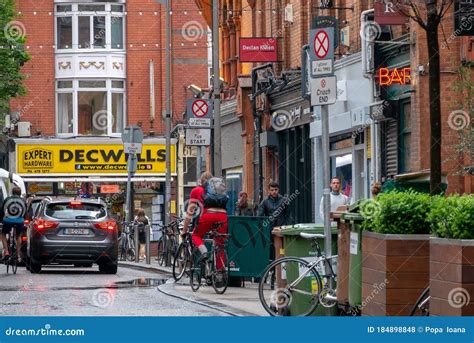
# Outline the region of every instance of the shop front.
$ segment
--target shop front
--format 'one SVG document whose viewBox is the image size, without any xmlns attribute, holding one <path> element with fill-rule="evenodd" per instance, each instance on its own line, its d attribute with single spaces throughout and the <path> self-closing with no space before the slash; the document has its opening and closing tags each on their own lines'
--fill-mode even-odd
<svg viewBox="0 0 474 343">
<path fill-rule="evenodd" d="M 341 192 L 349 197 L 352 202 L 369 196 L 371 170 L 370 166 L 371 154 L 371 146 L 370 127 L 372 123 L 370 116 L 370 107 L 373 101 L 370 81 L 362 76 L 361 54 L 355 54 L 335 62 L 335 72 L 338 82 L 337 87 L 338 99 L 334 105 L 329 105 L 329 123 L 330 139 L 329 152 L 331 177 L 338 177 L 341 181 Z M 314 146 L 314 159 L 315 163 L 314 174 L 315 185 L 314 200 L 316 214 L 315 218 L 317 223 L 321 223 L 322 219 L 319 215 L 319 208 L 324 188 L 329 188 L 329 184 L 323 184 L 323 164 L 322 155 L 320 106 L 314 106 L 314 120 L 311 124 L 310 138 L 313 138 Z"/>
<path fill-rule="evenodd" d="M 125 202 L 127 175 L 127 155 L 123 150 L 123 145 L 120 139 L 94 137 L 96 138 L 60 139 L 13 139 L 12 149 L 9 155 L 9 160 L 12 171 L 19 174 L 25 180 L 28 195 L 89 198 L 101 198 L 108 204 L 110 213 L 120 222 L 125 218 Z M 155 225 L 163 221 L 164 188 L 166 157 L 166 151 L 165 140 L 161 138 L 144 138 L 142 152 L 138 156 L 137 171 L 132 178 L 134 197 L 134 208 L 143 208 L 148 216 Z M 172 139 L 171 154 L 171 175 L 176 178 L 176 142 Z M 156 238 L 157 232 L 153 232 L 152 239 Z M 172 201 L 171 212 L 174 212 Z"/>
<path fill-rule="evenodd" d="M 289 204 L 290 221 L 294 223 L 308 223 L 313 221 L 313 202 L 312 145 L 309 137 L 312 114 L 310 103 L 301 97 L 301 78 L 289 83 L 284 90 L 270 94 L 270 109 L 272 114 L 271 123 L 272 130 L 277 133 L 273 139 L 272 132 L 267 132 L 263 144 L 268 149 L 265 158 L 269 161 L 265 164 L 270 166 L 270 175 L 267 175 L 267 180 L 271 179 L 279 181 L 280 187 L 280 192 L 293 199 Z"/>
</svg>

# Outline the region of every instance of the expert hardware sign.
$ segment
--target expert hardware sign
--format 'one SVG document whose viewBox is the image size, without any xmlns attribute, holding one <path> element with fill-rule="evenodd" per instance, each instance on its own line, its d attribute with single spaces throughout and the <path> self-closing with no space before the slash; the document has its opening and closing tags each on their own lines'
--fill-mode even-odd
<svg viewBox="0 0 474 343">
<path fill-rule="evenodd" d="M 78 175 L 127 174 L 127 154 L 124 152 L 122 144 L 75 144 L 47 145 L 17 144 L 17 173 L 25 175 L 37 174 L 58 175 Z M 137 174 L 165 174 L 166 168 L 166 146 L 163 144 L 143 144 L 142 153 L 137 155 L 138 159 L 138 165 Z M 171 146 L 171 172 L 176 174 L 176 149 L 174 145 Z"/>
</svg>

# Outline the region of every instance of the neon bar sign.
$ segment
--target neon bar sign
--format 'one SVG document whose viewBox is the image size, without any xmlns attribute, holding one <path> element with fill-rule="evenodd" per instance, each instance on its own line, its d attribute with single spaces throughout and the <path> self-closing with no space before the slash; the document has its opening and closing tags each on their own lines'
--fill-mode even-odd
<svg viewBox="0 0 474 343">
<path fill-rule="evenodd" d="M 401 84 L 403 85 L 410 84 L 411 78 L 411 74 L 410 76 L 411 69 L 410 67 L 400 68 L 395 68 L 391 69 L 383 67 L 384 68 L 379 68 L 378 73 L 378 81 L 381 86 L 389 86 L 393 84 Z"/>
</svg>

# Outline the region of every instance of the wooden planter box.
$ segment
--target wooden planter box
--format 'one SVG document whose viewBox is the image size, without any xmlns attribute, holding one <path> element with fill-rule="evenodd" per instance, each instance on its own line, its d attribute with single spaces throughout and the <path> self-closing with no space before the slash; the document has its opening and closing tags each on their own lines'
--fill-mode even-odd
<svg viewBox="0 0 474 343">
<path fill-rule="evenodd" d="M 412 307 L 421 293 L 429 285 L 429 260 L 430 254 L 429 235 L 405 235 L 381 234 L 370 232 L 364 232 L 362 240 L 362 304 L 361 309 L 362 315 L 371 316 L 408 316 Z"/>
<path fill-rule="evenodd" d="M 431 237 L 430 242 L 430 316 L 474 316 L 474 240 L 461 240 L 437 238 Z"/>
</svg>

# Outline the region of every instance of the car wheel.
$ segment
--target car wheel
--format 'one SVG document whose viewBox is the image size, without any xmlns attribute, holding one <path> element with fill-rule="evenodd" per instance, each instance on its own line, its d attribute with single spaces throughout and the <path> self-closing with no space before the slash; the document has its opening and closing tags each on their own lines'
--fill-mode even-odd
<svg viewBox="0 0 474 343">
<path fill-rule="evenodd" d="M 116 263 L 106 263 L 102 264 L 99 264 L 99 271 L 104 274 L 116 274 L 118 269 L 118 264 Z"/>
<path fill-rule="evenodd" d="M 40 273 L 42 268 L 42 266 L 41 264 L 36 262 L 31 259 L 30 258 L 29 269 L 32 274 Z"/>
</svg>

